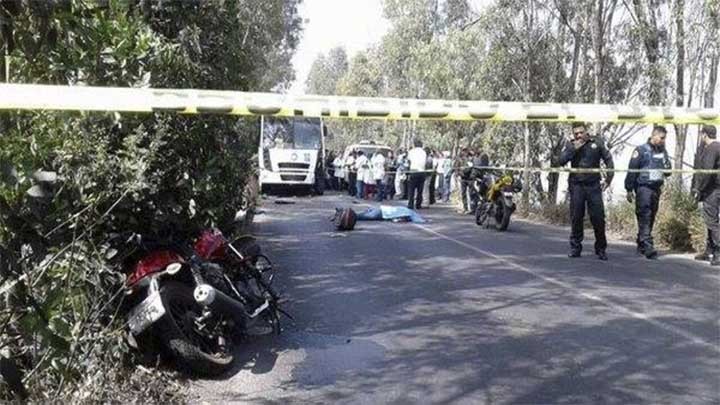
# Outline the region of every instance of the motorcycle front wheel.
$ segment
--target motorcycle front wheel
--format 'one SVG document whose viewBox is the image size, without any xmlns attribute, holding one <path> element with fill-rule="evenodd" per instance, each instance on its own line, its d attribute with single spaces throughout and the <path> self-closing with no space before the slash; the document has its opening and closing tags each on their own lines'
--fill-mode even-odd
<svg viewBox="0 0 720 405">
<path fill-rule="evenodd" d="M 511 216 L 513 211 L 507 204 L 504 199 L 499 202 L 496 216 L 496 223 L 498 231 L 506 231 L 509 226 Z"/>
<path fill-rule="evenodd" d="M 234 357 L 218 340 L 209 338 L 199 330 L 195 320 L 202 315 L 202 308 L 193 297 L 193 291 L 189 286 L 176 282 L 167 282 L 160 288 L 160 294 L 166 313 L 155 325 L 157 335 L 163 346 L 176 363 L 180 370 L 187 373 L 214 376 L 220 375 L 231 367 Z"/>
<path fill-rule="evenodd" d="M 481 226 L 486 222 L 488 215 L 486 207 L 484 203 L 480 203 L 477 207 L 475 211 L 475 219 L 476 225 Z"/>
</svg>

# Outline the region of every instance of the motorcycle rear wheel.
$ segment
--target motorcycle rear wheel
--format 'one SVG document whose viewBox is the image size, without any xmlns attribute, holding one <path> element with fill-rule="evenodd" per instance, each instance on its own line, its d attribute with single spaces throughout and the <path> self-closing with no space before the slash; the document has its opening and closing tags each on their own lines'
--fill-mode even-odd
<svg viewBox="0 0 720 405">
<path fill-rule="evenodd" d="M 161 298 L 167 312 L 155 325 L 157 335 L 164 348 L 173 359 L 180 370 L 186 373 L 208 376 L 216 376 L 222 374 L 232 366 L 234 355 L 225 351 L 215 342 L 200 334 L 193 320 L 201 314 L 202 309 L 193 298 L 193 291 L 189 286 L 176 282 L 167 282 L 160 289 Z M 225 336 L 226 341 L 231 340 Z"/>
</svg>

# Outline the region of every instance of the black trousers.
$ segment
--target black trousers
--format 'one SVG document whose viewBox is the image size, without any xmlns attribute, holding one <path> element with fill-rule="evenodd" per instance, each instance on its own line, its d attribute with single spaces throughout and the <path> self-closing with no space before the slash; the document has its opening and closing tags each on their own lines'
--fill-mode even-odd
<svg viewBox="0 0 720 405">
<path fill-rule="evenodd" d="M 468 192 L 469 188 L 471 191 L 471 185 L 470 180 L 466 180 L 462 179 L 461 182 L 461 196 L 463 208 L 466 211 L 468 211 Z"/>
<path fill-rule="evenodd" d="M 716 254 L 720 253 L 718 245 L 720 241 L 720 221 L 719 217 L 720 211 L 720 188 L 717 188 L 703 199 L 703 215 L 708 232 L 708 240 L 706 249 L 711 250 Z"/>
<path fill-rule="evenodd" d="M 602 190 L 599 182 L 592 183 L 570 183 L 570 191 L 571 230 L 570 245 L 572 250 L 578 252 L 582 251 L 582 242 L 584 238 L 584 220 L 586 209 L 587 208 L 594 231 L 595 237 L 595 249 L 596 253 L 605 251 L 607 247 L 607 242 L 605 228 L 605 216 Z"/>
<path fill-rule="evenodd" d="M 654 187 L 643 185 L 636 187 L 636 215 L 638 227 L 637 243 L 638 247 L 648 252 L 654 250 L 654 240 L 652 234 L 656 217 L 658 211 L 661 192 L 661 186 Z"/>
<path fill-rule="evenodd" d="M 429 186 L 429 204 L 435 204 L 436 200 L 436 194 L 435 196 L 436 190 L 435 184 L 436 182 L 436 173 L 432 173 L 428 178 L 428 181 L 430 181 Z"/>
<path fill-rule="evenodd" d="M 356 196 L 357 193 L 356 186 L 357 173 L 353 172 L 349 174 L 349 178 L 348 182 L 349 184 L 348 188 L 348 192 L 350 196 Z M 360 198 L 362 197 L 357 197 Z"/>
<path fill-rule="evenodd" d="M 426 176 L 422 173 L 413 173 L 408 178 L 408 208 L 412 209 L 421 208 L 423 200 L 423 190 Z"/>
</svg>

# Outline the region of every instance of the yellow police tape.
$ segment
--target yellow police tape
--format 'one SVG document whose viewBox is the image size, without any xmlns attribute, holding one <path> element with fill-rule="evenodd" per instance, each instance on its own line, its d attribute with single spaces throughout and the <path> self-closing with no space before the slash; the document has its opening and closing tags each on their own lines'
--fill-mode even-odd
<svg viewBox="0 0 720 405">
<path fill-rule="evenodd" d="M 575 121 L 629 123 L 720 124 L 720 109 L 581 104 L 535 103 L 476 101 L 459 101 L 329 96 L 298 96 L 277 94 L 210 90 L 134 88 L 14 84 L 0 84 L 0 110 L 50 110 L 136 112 L 144 113 L 157 112 L 173 112 L 185 114 L 225 114 L 245 116 L 322 117 L 345 119 L 416 120 L 518 122 L 571 122 Z"/>
<path fill-rule="evenodd" d="M 651 172 L 671 174 L 720 174 L 720 169 L 627 169 L 615 168 L 611 169 L 603 168 L 578 168 L 556 167 L 538 168 L 540 167 L 531 167 L 526 169 L 522 167 L 509 167 L 484 166 L 480 167 L 474 167 L 475 169 L 500 172 L 523 172 L 527 171 L 533 173 L 537 172 L 556 173 L 599 173 L 601 174 L 613 172 L 630 173 L 647 173 Z M 415 171 L 385 171 L 384 174 L 416 174 L 420 173 L 431 174 L 436 172 L 435 170 Z M 348 170 L 354 174 L 358 170 Z M 346 168 L 341 170 L 348 171 Z"/>
<path fill-rule="evenodd" d="M 611 172 L 634 173 L 647 173 L 651 172 L 669 174 L 692 174 L 697 173 L 716 174 L 720 173 L 720 169 L 627 169 L 615 168 L 611 169 L 603 168 L 578 168 L 556 167 L 540 168 L 534 167 L 526 169 L 521 167 L 479 167 L 478 169 L 497 171 L 503 171 L 522 172 L 526 171 L 533 172 L 564 173 L 607 173 Z"/>
</svg>

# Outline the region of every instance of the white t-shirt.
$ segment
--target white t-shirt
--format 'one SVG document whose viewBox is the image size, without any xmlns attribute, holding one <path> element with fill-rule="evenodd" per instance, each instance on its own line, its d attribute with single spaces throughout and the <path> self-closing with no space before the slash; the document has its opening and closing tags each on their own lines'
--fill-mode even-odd
<svg viewBox="0 0 720 405">
<path fill-rule="evenodd" d="M 335 171 L 334 176 L 340 178 L 344 177 L 343 163 L 343 159 L 340 157 L 336 157 L 333 162 L 333 167 L 334 165 Z"/>
<path fill-rule="evenodd" d="M 434 159 L 435 169 L 436 173 L 439 174 L 443 174 L 443 167 L 444 163 L 447 159 L 443 157 L 438 158 Z"/>
<path fill-rule="evenodd" d="M 369 161 L 365 155 L 361 155 L 356 158 L 354 168 L 357 172 L 357 180 L 365 182 L 368 176 L 369 172 Z"/>
<path fill-rule="evenodd" d="M 382 154 L 378 153 L 373 156 L 371 160 L 372 170 L 372 178 L 377 181 L 378 180 L 382 180 L 385 174 L 385 158 Z"/>
<path fill-rule="evenodd" d="M 439 172 L 446 176 L 450 174 L 452 172 L 453 168 L 454 161 L 450 158 L 444 158 L 441 167 L 439 164 L 438 168 L 438 172 Z"/>
<path fill-rule="evenodd" d="M 410 171 L 422 171 L 426 170 L 425 168 L 427 160 L 427 155 L 425 151 L 421 147 L 417 147 L 412 149 L 408 152 L 408 158 L 410 162 Z"/>
<path fill-rule="evenodd" d="M 344 162 L 345 168 L 344 174 L 345 179 L 349 181 L 350 179 L 350 174 L 353 169 L 354 171 L 354 164 L 355 160 L 353 156 L 349 155 L 345 158 Z"/>
</svg>

